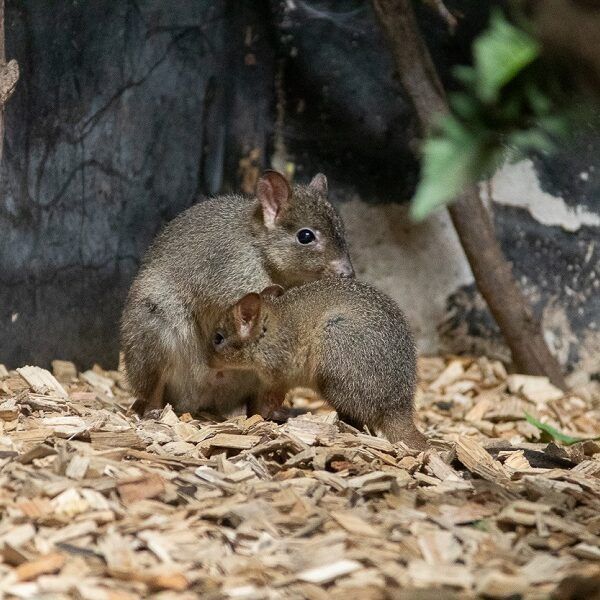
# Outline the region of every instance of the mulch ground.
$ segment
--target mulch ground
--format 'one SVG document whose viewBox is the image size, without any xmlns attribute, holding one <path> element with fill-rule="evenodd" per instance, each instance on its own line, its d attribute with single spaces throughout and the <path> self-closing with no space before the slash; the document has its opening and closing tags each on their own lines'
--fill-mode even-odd
<svg viewBox="0 0 600 600">
<path fill-rule="evenodd" d="M 52 373 L 32 366 L 8 372 L 0 366 L 0 597 L 111 600 L 141 598 L 331 599 L 446 599 L 463 598 L 600 599 L 600 443 L 589 439 L 568 445 L 543 439 L 546 433 L 525 418 L 526 414 L 574 438 L 600 436 L 600 394 L 598 382 L 574 377 L 575 390 L 566 396 L 542 378 L 507 375 L 501 364 L 490 360 L 434 357 L 420 360 L 421 381 L 417 401 L 420 428 L 431 438 L 431 450 L 421 453 L 345 425 L 316 398 L 298 392 L 292 403 L 311 412 L 281 424 L 238 415 L 226 421 L 179 416 L 167 407 L 158 420 L 142 420 L 128 411 L 132 401 L 121 374 L 98 368 L 79 374 L 70 363 L 55 361 Z"/>
</svg>

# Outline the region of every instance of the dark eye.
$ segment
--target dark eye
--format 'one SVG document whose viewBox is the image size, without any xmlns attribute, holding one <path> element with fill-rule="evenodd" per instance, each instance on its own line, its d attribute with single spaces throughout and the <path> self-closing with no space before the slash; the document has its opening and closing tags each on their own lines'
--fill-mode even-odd
<svg viewBox="0 0 600 600">
<path fill-rule="evenodd" d="M 225 339 L 222 333 L 218 332 L 214 334 L 213 341 L 213 346 L 217 349 L 221 346 L 225 340 Z"/>
<path fill-rule="evenodd" d="M 297 235 L 297 240 L 302 244 L 309 244 L 315 241 L 316 237 L 313 231 L 309 229 L 305 228 L 298 231 L 296 235 Z"/>
</svg>

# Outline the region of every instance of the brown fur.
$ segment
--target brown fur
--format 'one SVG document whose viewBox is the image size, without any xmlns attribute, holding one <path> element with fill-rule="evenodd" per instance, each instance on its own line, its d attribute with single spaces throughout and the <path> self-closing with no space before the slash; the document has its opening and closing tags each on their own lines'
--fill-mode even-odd
<svg viewBox="0 0 600 600">
<path fill-rule="evenodd" d="M 382 431 L 392 442 L 401 440 L 416 448 L 425 448 L 426 440 L 414 425 L 413 410 L 416 381 L 416 351 L 412 334 L 401 310 L 389 297 L 370 286 L 350 279 L 316 281 L 290 290 L 279 297 L 269 294 L 251 294 L 244 297 L 223 316 L 216 330 L 225 340 L 215 346 L 208 362 L 218 368 L 243 369 L 254 368 L 263 384 L 265 397 L 282 397 L 282 393 L 296 386 L 309 387 L 319 392 L 338 412 L 342 419 L 361 428 L 363 424 Z"/>
<path fill-rule="evenodd" d="M 316 176 L 309 186 L 295 186 L 292 191 L 281 175 L 269 171 L 259 181 L 258 197 L 222 196 L 194 205 L 174 219 L 156 239 L 147 253 L 141 268 L 131 287 L 122 318 L 122 345 L 128 379 L 138 399 L 136 410 L 143 412 L 170 402 L 178 412 L 207 410 L 223 414 L 254 396 L 257 388 L 257 378 L 250 372 L 225 374 L 207 368 L 206 354 L 216 317 L 228 306 L 246 293 L 275 283 L 287 287 L 340 273 L 335 261 L 341 262 L 350 276 L 351 270 L 341 219 L 326 198 L 327 184 L 324 175 Z M 297 230 L 308 226 L 319 233 L 319 243 L 308 247 L 299 244 L 295 237 Z"/>
</svg>

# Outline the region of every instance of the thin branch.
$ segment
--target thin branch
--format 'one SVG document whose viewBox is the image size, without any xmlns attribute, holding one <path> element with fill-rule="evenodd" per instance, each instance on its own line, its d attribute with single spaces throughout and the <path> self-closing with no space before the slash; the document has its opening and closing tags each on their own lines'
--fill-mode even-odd
<svg viewBox="0 0 600 600">
<path fill-rule="evenodd" d="M 491 218 L 482 201 L 477 187 L 473 186 L 464 192 L 449 208 L 451 218 L 471 267 L 478 288 L 488 305 L 511 350 L 514 363 L 523 373 L 534 375 L 546 375 L 556 385 L 564 389 L 566 385 L 560 366 L 549 350 L 544 340 L 540 323 L 535 319 L 527 301 L 519 289 L 513 277 L 510 265 L 504 257 L 495 235 Z M 393 54 L 400 79 L 404 88 L 414 105 L 422 132 L 426 133 L 438 117 L 449 112 L 444 90 L 420 32 L 410 0 L 373 0 L 375 12 L 381 24 Z"/>
</svg>

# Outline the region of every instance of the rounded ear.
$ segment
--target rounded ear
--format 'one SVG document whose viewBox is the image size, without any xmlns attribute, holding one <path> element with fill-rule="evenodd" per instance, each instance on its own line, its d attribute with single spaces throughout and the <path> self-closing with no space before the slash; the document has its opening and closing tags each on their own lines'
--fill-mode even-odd
<svg viewBox="0 0 600 600">
<path fill-rule="evenodd" d="M 240 299 L 235 305 L 233 309 L 235 326 L 238 334 L 241 339 L 248 339 L 254 332 L 258 324 L 262 302 L 259 294 L 255 293 L 249 293 Z"/>
<path fill-rule="evenodd" d="M 260 294 L 261 298 L 275 298 L 280 296 L 285 292 L 282 286 L 275 284 L 267 287 L 262 290 Z"/>
<path fill-rule="evenodd" d="M 315 191 L 322 196 L 327 197 L 328 193 L 328 184 L 326 176 L 321 173 L 319 173 L 314 176 L 308 187 Z"/>
<path fill-rule="evenodd" d="M 260 178 L 257 183 L 256 191 L 256 195 L 262 207 L 264 223 L 267 228 L 273 228 L 276 224 L 278 219 L 281 215 L 288 207 L 291 201 L 292 193 L 291 187 L 283 175 L 275 171 L 267 170 Z"/>
</svg>

